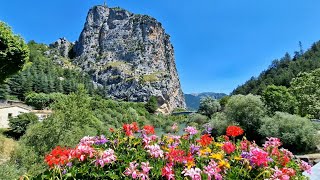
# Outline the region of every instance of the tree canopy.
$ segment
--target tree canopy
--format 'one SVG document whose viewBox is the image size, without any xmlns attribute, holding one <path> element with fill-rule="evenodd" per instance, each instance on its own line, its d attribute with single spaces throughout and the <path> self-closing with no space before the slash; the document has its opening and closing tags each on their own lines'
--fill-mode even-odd
<svg viewBox="0 0 320 180">
<path fill-rule="evenodd" d="M 14 74 L 20 70 L 28 59 L 29 55 L 29 51 L 28 47 L 20 36 L 13 34 L 10 27 L 3 22 L 0 21 L 0 83 L 2 82 L 8 77 Z"/>
</svg>

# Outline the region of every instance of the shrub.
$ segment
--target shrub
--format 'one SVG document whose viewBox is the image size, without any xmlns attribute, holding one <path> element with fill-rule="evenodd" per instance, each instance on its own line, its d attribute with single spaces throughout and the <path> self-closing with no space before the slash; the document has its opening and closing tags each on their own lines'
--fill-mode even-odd
<svg viewBox="0 0 320 180">
<path fill-rule="evenodd" d="M 314 149 L 316 145 L 318 137 L 317 132 L 310 120 L 296 115 L 291 115 L 287 113 L 280 112 L 276 112 L 276 114 L 272 117 L 266 117 L 262 119 L 263 123 L 259 131 L 263 136 L 271 136 L 280 138 L 283 142 L 284 147 L 296 152 L 306 151 Z"/>
<path fill-rule="evenodd" d="M 5 164 L 0 164 L 0 179 L 4 180 L 8 180 L 17 179 L 23 174 L 19 169 L 18 171 L 18 167 L 16 165 L 9 163 L 3 163 Z"/>
<path fill-rule="evenodd" d="M 260 138 L 258 132 L 259 127 L 260 129 L 261 122 L 261 118 L 264 117 L 265 112 L 265 108 L 263 103 L 260 98 L 260 96 L 257 96 L 249 94 L 250 95 L 239 95 L 231 96 L 226 106 L 225 113 L 228 120 L 229 121 L 237 123 L 247 132 L 248 132 L 247 136 L 249 139 L 256 140 L 260 140 Z"/>
<path fill-rule="evenodd" d="M 212 128 L 212 134 L 215 138 L 216 137 L 223 135 L 226 131 L 226 128 L 233 123 L 227 120 L 226 116 L 222 111 L 221 113 L 217 113 L 210 119 L 209 123 Z"/>
<path fill-rule="evenodd" d="M 21 114 L 14 118 L 9 119 L 9 125 L 11 129 L 11 130 L 14 134 L 15 138 L 20 138 L 26 131 L 28 126 L 32 124 L 34 124 L 38 122 L 38 117 L 33 113 L 23 113 L 25 114 Z"/>
<path fill-rule="evenodd" d="M 151 96 L 149 100 L 145 105 L 146 110 L 150 113 L 155 113 L 158 108 L 158 102 L 156 97 L 155 96 Z"/>
<path fill-rule="evenodd" d="M 303 161 L 293 159 L 292 153 L 287 150 L 280 148 L 280 140 L 275 138 L 271 138 L 264 144 L 264 148 L 260 148 L 254 143 L 250 142 L 245 139 L 236 143 L 219 136 L 216 141 L 208 134 L 197 134 L 198 130 L 193 127 L 186 128 L 184 136 L 172 135 L 165 135 L 160 138 L 155 135 L 148 135 L 148 133 L 153 133 L 153 128 L 144 126 L 144 130 L 140 130 L 138 134 L 132 135 L 139 130 L 136 123 L 122 125 L 124 130 L 118 129 L 109 137 L 102 136 L 90 137 L 85 137 L 81 139 L 79 144 L 74 148 L 55 147 L 45 158 L 47 165 L 47 171 L 36 176 L 28 178 L 33 179 L 144 179 L 234 179 L 282 179 L 282 177 L 287 177 L 291 179 L 307 179 L 302 174 L 303 171 L 310 171 L 311 166 Z"/>
<path fill-rule="evenodd" d="M 190 115 L 188 119 L 188 121 L 189 123 L 194 122 L 198 124 L 202 124 L 201 125 L 206 123 L 208 122 L 208 118 L 206 116 L 199 114 L 195 113 L 195 114 Z"/>
<path fill-rule="evenodd" d="M 211 97 L 206 97 L 202 99 L 201 99 L 199 108 L 198 112 L 202 114 L 207 116 L 207 117 L 211 118 L 212 115 L 217 112 L 221 110 L 221 106 L 220 106 L 219 102 Z"/>
</svg>

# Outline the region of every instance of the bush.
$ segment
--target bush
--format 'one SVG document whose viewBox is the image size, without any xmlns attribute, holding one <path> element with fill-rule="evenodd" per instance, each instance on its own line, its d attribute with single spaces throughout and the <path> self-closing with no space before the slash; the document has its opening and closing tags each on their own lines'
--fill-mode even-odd
<svg viewBox="0 0 320 180">
<path fill-rule="evenodd" d="M 262 99 L 268 109 L 268 113 L 272 115 L 276 112 L 278 111 L 285 112 L 292 114 L 294 114 L 296 112 L 297 102 L 294 96 L 291 95 L 288 90 L 285 86 L 280 86 L 270 85 L 272 86 L 268 86 L 264 91 L 262 95 Z"/>
<path fill-rule="evenodd" d="M 145 105 L 146 110 L 150 113 L 155 113 L 158 108 L 158 102 L 156 97 L 155 96 L 151 96 L 149 100 Z"/>
<path fill-rule="evenodd" d="M 250 95 L 239 95 L 231 96 L 226 106 L 225 113 L 228 120 L 229 121 L 237 123 L 247 132 L 248 132 L 247 137 L 252 140 L 260 140 L 261 137 L 260 137 L 258 133 L 258 129 L 260 128 L 261 122 L 261 118 L 264 117 L 265 113 L 265 108 L 263 103 L 260 98 L 260 96 L 257 96 L 249 94 Z"/>
<path fill-rule="evenodd" d="M 195 113 L 195 114 L 190 115 L 188 119 L 188 121 L 189 123 L 194 122 L 198 124 L 202 125 L 208 122 L 208 120 L 207 116 L 206 116 L 199 114 Z"/>
<path fill-rule="evenodd" d="M 284 147 L 296 152 L 299 152 L 313 150 L 316 146 L 318 137 L 317 132 L 312 123 L 309 119 L 305 118 L 295 115 L 291 115 L 287 113 L 280 112 L 276 112 L 276 114 L 272 117 L 266 117 L 262 119 L 263 124 L 259 130 L 262 136 L 268 136 L 277 137 L 282 139 Z"/>
<path fill-rule="evenodd" d="M 198 112 L 202 114 L 207 116 L 207 117 L 211 118 L 212 115 L 217 112 L 221 110 L 221 106 L 220 106 L 219 102 L 211 97 L 206 97 L 202 99 L 201 99 L 199 108 Z"/>
<path fill-rule="evenodd" d="M 18 167 L 16 165 L 9 163 L 3 163 L 5 164 L 0 164 L 0 179 L 3 180 L 10 180 L 17 179 L 23 174 L 19 169 L 18 171 Z"/>
<path fill-rule="evenodd" d="M 12 131 L 15 137 L 16 138 L 20 138 L 26 131 L 28 126 L 32 124 L 34 124 L 38 122 L 38 117 L 33 113 L 23 113 L 25 114 L 21 114 L 14 118 L 9 119 L 9 126 L 11 127 L 11 131 Z"/>
<path fill-rule="evenodd" d="M 222 111 L 221 113 L 217 113 L 210 119 L 209 123 L 212 128 L 212 135 L 215 137 L 217 137 L 225 134 L 226 130 L 227 127 L 233 123 L 229 121 L 228 121 L 225 114 Z"/>
</svg>

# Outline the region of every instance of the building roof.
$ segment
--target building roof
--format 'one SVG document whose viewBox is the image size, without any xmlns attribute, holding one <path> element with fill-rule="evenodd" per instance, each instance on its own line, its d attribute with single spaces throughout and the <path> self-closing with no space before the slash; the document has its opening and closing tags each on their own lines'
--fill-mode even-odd
<svg viewBox="0 0 320 180">
<path fill-rule="evenodd" d="M 33 108 L 29 106 L 21 104 L 12 104 L 0 103 L 0 109 L 10 108 L 14 107 L 18 107 L 23 109 L 30 110 L 30 112 Z"/>
</svg>

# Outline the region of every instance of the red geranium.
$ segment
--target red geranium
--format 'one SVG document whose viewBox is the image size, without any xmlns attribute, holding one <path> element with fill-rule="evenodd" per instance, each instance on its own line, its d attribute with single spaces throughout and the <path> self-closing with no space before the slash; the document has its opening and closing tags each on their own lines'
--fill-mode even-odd
<svg viewBox="0 0 320 180">
<path fill-rule="evenodd" d="M 203 146 L 208 146 L 212 141 L 213 140 L 212 137 L 211 138 L 209 134 L 204 134 L 206 135 L 202 135 L 199 141 L 198 139 L 197 142 L 198 142 Z"/>
<path fill-rule="evenodd" d="M 138 131 L 139 129 L 138 124 L 135 122 L 131 123 L 133 124 L 123 124 L 123 129 L 125 132 L 127 136 L 132 136 L 133 134 L 134 133 Z"/>
<path fill-rule="evenodd" d="M 177 162 L 182 163 L 185 159 L 185 152 L 182 150 L 172 148 L 171 147 L 169 151 L 166 156 L 166 157 L 169 161 L 170 162 Z"/>
<path fill-rule="evenodd" d="M 242 135 L 244 132 L 242 128 L 238 126 L 228 126 L 226 131 L 226 135 L 228 136 L 235 137 Z"/>
<path fill-rule="evenodd" d="M 155 131 L 153 126 L 149 125 L 145 125 L 143 128 L 146 134 L 155 134 Z"/>
<path fill-rule="evenodd" d="M 68 162 L 70 153 L 71 150 L 66 148 L 62 148 L 59 146 L 56 147 L 56 148 L 51 151 L 51 153 L 45 156 L 45 160 L 50 167 L 52 167 L 56 165 L 64 165 Z"/>
<path fill-rule="evenodd" d="M 228 141 L 227 143 L 226 141 L 222 147 L 223 150 L 228 154 L 230 154 L 235 151 L 236 147 L 232 142 Z"/>
</svg>

